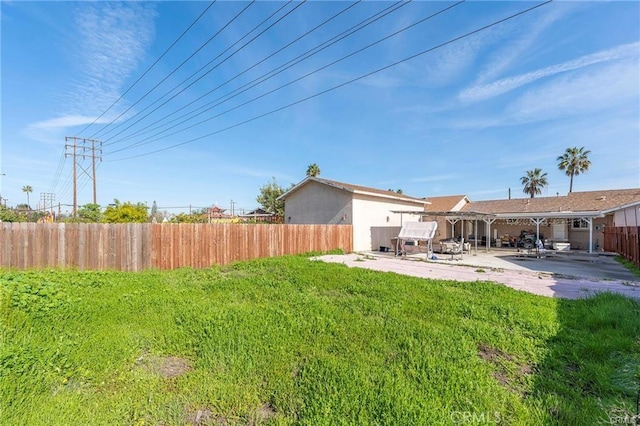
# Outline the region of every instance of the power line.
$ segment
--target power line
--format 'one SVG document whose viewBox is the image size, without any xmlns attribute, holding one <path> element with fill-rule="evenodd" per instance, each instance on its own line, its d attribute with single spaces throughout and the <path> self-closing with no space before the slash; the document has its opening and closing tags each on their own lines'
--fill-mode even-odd
<svg viewBox="0 0 640 426">
<path fill-rule="evenodd" d="M 416 58 L 430 52 L 463 39 L 480 32 L 527 13 L 552 2 L 554 0 L 548 0 L 544 2 L 508 16 L 492 23 L 471 31 L 442 43 L 409 56 L 403 59 L 364 74 L 340 84 L 306 97 L 246 120 L 213 132 L 179 143 L 166 147 L 138 155 L 122 158 L 109 161 L 121 161 L 129 159 L 138 158 L 167 150 L 190 143 L 206 138 L 260 119 L 304 102 L 343 87 L 370 76 Z"/>
<path fill-rule="evenodd" d="M 137 131 L 116 141 L 113 141 L 109 144 L 115 144 L 130 139 L 135 136 L 140 134 L 149 133 L 143 131 L 149 128 L 193 104 L 206 97 L 220 88 L 241 76 L 249 71 L 292 45 L 347 11 L 361 2 L 361 0 L 358 0 L 340 11 L 308 31 L 274 52 L 264 58 L 250 67 L 237 74 L 218 86 L 179 108 Z M 210 103 L 197 108 L 193 111 L 187 113 L 169 122 L 170 123 L 181 119 L 210 104 Z M 273 70 L 268 73 L 264 74 L 241 87 L 248 85 L 273 72 Z M 288 64 L 305 55 L 303 54 L 292 60 L 286 63 Z M 400 8 L 410 2 L 397 2 L 402 3 Z M 303 59 L 308 59 L 311 55 Z M 235 89 L 232 93 L 240 89 Z M 260 82 L 266 81 L 266 78 Z M 295 63 L 303 61 L 301 60 Z M 308 50 L 305 54 L 309 52 Z M 149 130 L 153 131 L 154 129 Z"/>
<path fill-rule="evenodd" d="M 55 192 L 57 185 L 63 169 L 66 158 L 64 151 L 63 152 L 61 156 L 52 182 L 50 186 L 49 192 Z"/>
<path fill-rule="evenodd" d="M 264 23 L 270 19 L 289 4 L 293 0 L 288 0 L 290 1 L 273 12 L 266 18 L 252 29 L 246 33 L 231 46 L 229 47 L 189 76 L 173 87 L 139 111 L 131 117 L 123 121 L 107 132 L 107 134 L 114 131 L 129 122 L 160 101 L 198 74 L 223 54 L 242 40 Z M 207 44 L 216 37 L 245 12 L 251 6 L 256 2 L 253 0 L 238 12 L 221 28 L 208 40 L 189 56 L 188 60 L 190 59 Z M 141 98 L 136 103 L 136 104 L 151 93 L 156 88 L 167 79 L 165 77 L 161 82 L 157 84 Z M 107 141 L 113 138 L 113 136 L 106 139 Z M 172 75 L 177 69 L 177 68 L 172 71 Z M 186 61 L 179 65 L 182 66 Z M 199 78 L 202 78 L 205 74 Z"/>
<path fill-rule="evenodd" d="M 74 136 L 77 136 L 85 131 L 94 124 L 101 118 L 122 99 L 167 53 L 179 42 L 206 13 L 213 5 L 217 0 L 213 0 L 205 9 L 178 37 L 137 79 L 134 83 L 129 86 L 121 96 L 117 99 L 101 114 L 92 122 Z M 106 127 L 122 116 L 122 114 L 106 126 Z M 98 132 L 91 136 L 93 138 Z"/>
<path fill-rule="evenodd" d="M 174 99 L 217 68 L 243 49 L 290 14 L 306 3 L 307 0 L 303 0 L 291 10 L 281 17 L 235 51 L 221 61 L 202 75 L 155 108 L 153 110 L 111 137 L 106 139 L 107 142 L 114 137 L 119 135 L 144 119 Z M 228 48 L 207 64 L 205 67 L 212 63 L 216 59 L 220 57 L 236 44 L 237 42 Z M 187 81 L 201 70 L 202 68 L 168 92 L 169 93 L 178 87 L 186 81 Z M 155 102 L 143 109 L 140 113 L 144 111 L 155 103 Z"/>
<path fill-rule="evenodd" d="M 77 136 L 85 131 L 93 125 L 118 103 L 156 64 L 183 38 L 206 13 L 213 5 L 218 0 L 213 0 L 200 14 L 173 42 L 136 80 L 136 81 L 127 88 L 118 99 L 117 99 L 103 112 L 92 122 L 83 128 L 76 136 Z M 63 151 L 50 188 L 50 192 L 54 192 L 57 186 L 64 167 L 66 157 L 66 149 Z"/>
<path fill-rule="evenodd" d="M 400 1 L 382 10 L 363 20 L 337 35 L 310 49 L 285 63 L 220 97 L 176 118 L 165 123 L 159 127 L 167 126 L 196 112 L 201 111 L 191 117 L 137 142 L 128 147 L 140 146 L 145 141 L 159 135 L 176 127 L 247 91 L 265 82 L 279 74 L 304 61 L 372 24 L 377 21 L 407 5 L 409 2 Z M 152 132 L 157 129 L 145 130 L 164 120 L 214 92 L 280 51 L 280 49 L 250 68 L 245 70 L 189 103 L 170 113 L 126 137 L 111 143 L 114 144 L 128 140 L 137 135 Z M 326 22 L 345 11 L 346 9 L 331 17 Z M 111 153 L 122 151 L 129 148 L 121 148 Z M 214 103 L 226 97 L 225 101 Z M 297 38 L 294 42 L 300 39 L 304 35 Z"/>
<path fill-rule="evenodd" d="M 83 159 L 90 158 L 92 161 L 92 170 L 93 192 L 93 203 L 96 204 L 96 159 L 102 160 L 101 142 L 96 140 L 74 137 L 66 137 L 64 142 L 72 141 L 72 144 L 65 144 L 65 149 L 71 149 L 71 153 L 65 153 L 65 156 L 73 156 L 73 206 L 74 204 L 73 215 L 75 216 L 77 209 L 77 166 L 89 177 L 89 173 L 82 165 L 78 164 L 78 157 Z M 81 144 L 77 143 L 81 140 Z M 90 147 L 86 145 L 89 143 Z"/>
<path fill-rule="evenodd" d="M 302 76 L 260 95 L 206 119 L 166 135 L 165 137 L 174 135 L 198 126 L 218 117 L 247 105 L 253 102 L 276 92 L 301 80 L 319 72 L 374 46 L 441 14 L 463 3 L 463 0 L 438 11 L 373 42 L 363 47 Z M 233 98 L 255 86 L 260 83 L 258 83 L 237 93 L 229 98 L 214 105 L 185 120 L 129 146 L 111 152 L 111 154 L 143 145 L 159 140 L 161 138 L 150 139 L 180 125 L 200 115 Z"/>
</svg>

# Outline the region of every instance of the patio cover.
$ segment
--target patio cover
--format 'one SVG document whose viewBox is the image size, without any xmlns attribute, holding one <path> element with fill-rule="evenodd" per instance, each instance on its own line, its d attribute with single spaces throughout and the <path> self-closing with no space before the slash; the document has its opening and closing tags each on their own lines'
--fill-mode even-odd
<svg viewBox="0 0 640 426">
<path fill-rule="evenodd" d="M 498 219 L 530 219 L 532 223 L 536 225 L 536 235 L 539 236 L 539 226 L 545 219 L 562 218 L 568 219 L 575 218 L 580 218 L 589 224 L 589 253 L 593 252 L 592 246 L 593 234 L 593 218 L 603 217 L 608 212 L 596 211 L 569 211 L 549 212 L 507 213 L 491 213 L 472 211 L 442 211 L 438 212 L 424 211 L 407 211 L 393 210 L 390 212 L 401 215 L 401 224 L 403 214 L 423 216 L 434 216 L 445 217 L 448 221 L 457 220 L 472 220 L 476 221 L 481 220 L 487 224 L 487 235 L 490 235 L 491 224 Z M 486 250 L 489 251 L 489 238 L 487 238 Z M 477 251 L 477 241 L 476 243 L 476 253 Z"/>
<path fill-rule="evenodd" d="M 432 246 L 432 239 L 434 238 L 438 224 L 434 221 L 429 221 L 427 222 L 408 222 L 404 223 L 398 236 L 396 249 L 396 253 L 398 253 L 398 245 L 401 246 L 402 252 L 403 254 L 405 251 L 405 245 L 406 241 L 427 241 L 427 256 L 429 256 L 433 253 Z"/>
</svg>

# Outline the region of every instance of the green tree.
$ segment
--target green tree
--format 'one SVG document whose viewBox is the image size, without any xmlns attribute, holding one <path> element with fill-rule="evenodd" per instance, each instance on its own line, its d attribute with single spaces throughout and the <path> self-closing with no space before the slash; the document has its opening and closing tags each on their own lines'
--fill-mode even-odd
<svg viewBox="0 0 640 426">
<path fill-rule="evenodd" d="M 320 175 L 321 171 L 319 167 L 316 163 L 314 163 L 308 166 L 306 174 L 307 176 L 316 177 Z"/>
<path fill-rule="evenodd" d="M 115 199 L 113 204 L 110 205 L 105 209 L 103 217 L 103 222 L 110 223 L 145 223 L 148 219 L 147 213 L 148 207 L 144 204 L 139 202 L 136 204 L 129 202 L 121 203 L 119 200 Z"/>
<path fill-rule="evenodd" d="M 572 148 L 567 148 L 563 155 L 557 157 L 558 164 L 558 168 L 566 173 L 567 176 L 570 176 L 570 185 L 569 192 L 572 193 L 573 181 L 574 176 L 587 172 L 591 164 L 590 160 L 587 158 L 591 151 L 583 149 L 585 147 L 578 148 L 577 146 Z"/>
<path fill-rule="evenodd" d="M 5 208 L 0 205 L 0 222 L 27 222 L 27 215 L 23 213 L 11 208 Z"/>
<path fill-rule="evenodd" d="M 163 221 L 163 213 L 159 212 L 157 204 L 155 200 L 154 200 L 151 208 L 149 221 L 153 222 L 160 223 Z"/>
<path fill-rule="evenodd" d="M 22 187 L 22 191 L 26 193 L 27 199 L 27 204 L 29 210 L 30 208 L 30 204 L 29 195 L 32 191 L 33 193 L 33 189 L 30 185 L 26 185 Z"/>
<path fill-rule="evenodd" d="M 195 210 L 190 213 L 180 213 L 175 215 L 169 222 L 176 223 L 208 223 L 208 218 L 207 209 L 203 208 L 202 210 Z"/>
<path fill-rule="evenodd" d="M 284 217 L 284 201 L 276 199 L 286 192 L 284 188 L 278 185 L 274 176 L 272 181 L 264 185 L 260 189 L 260 193 L 257 197 L 256 200 L 266 212 L 275 213 L 278 217 Z"/>
<path fill-rule="evenodd" d="M 542 173 L 542 169 L 537 168 L 533 170 L 526 171 L 526 176 L 521 177 L 521 182 L 524 186 L 523 191 L 525 194 L 529 194 L 532 199 L 537 194 L 542 194 L 542 189 L 548 185 L 547 177 L 547 173 Z"/>
<path fill-rule="evenodd" d="M 77 215 L 79 219 L 78 222 L 98 223 L 103 221 L 103 215 L 100 205 L 92 203 L 89 203 L 82 206 L 78 209 Z"/>
</svg>

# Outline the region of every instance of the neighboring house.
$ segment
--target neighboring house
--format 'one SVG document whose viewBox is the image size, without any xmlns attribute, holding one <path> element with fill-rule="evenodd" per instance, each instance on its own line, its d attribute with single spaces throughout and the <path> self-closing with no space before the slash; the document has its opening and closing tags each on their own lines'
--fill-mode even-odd
<svg viewBox="0 0 640 426">
<path fill-rule="evenodd" d="M 427 212 L 457 212 L 463 209 L 470 201 L 466 195 L 455 195 L 449 196 L 429 197 L 425 199 L 430 203 L 425 210 Z M 425 215 L 422 220 L 425 221 L 436 221 L 438 225 L 434 241 L 436 241 L 453 237 L 452 225 L 446 216 L 438 215 L 433 216 Z"/>
<path fill-rule="evenodd" d="M 349 184 L 310 176 L 279 197 L 285 202 L 284 224 L 349 224 L 353 226 L 353 243 L 354 251 L 378 250 L 380 246 L 390 247 L 390 239 L 398 235 L 403 219 L 401 215 L 392 213 L 392 211 L 407 211 L 424 210 L 429 203 L 425 200 L 390 191 Z M 413 218 L 412 222 L 420 219 Z"/>
<path fill-rule="evenodd" d="M 490 238 L 499 243 L 512 241 L 523 231 L 539 232 L 549 242 L 569 242 L 572 249 L 595 250 L 603 246 L 604 238 L 604 226 L 639 226 L 640 188 L 631 189 L 572 192 L 565 196 L 479 201 L 466 204 L 460 211 L 480 218 L 484 214 L 493 221 L 487 227 L 483 226 L 478 234 L 487 238 L 487 229 L 491 229 Z M 469 232 L 468 228 L 464 231 L 457 230 L 465 235 Z"/>
<path fill-rule="evenodd" d="M 270 223 L 274 222 L 277 217 L 275 214 L 267 212 L 267 211 L 261 208 L 256 209 L 238 216 L 244 221 L 261 222 L 266 222 Z"/>
<path fill-rule="evenodd" d="M 604 227 L 640 226 L 640 188 L 581 192 L 572 192 L 565 196 L 472 201 L 465 195 L 458 195 L 424 198 L 420 199 L 389 191 L 360 186 L 314 177 L 308 177 L 279 198 L 285 201 L 285 224 L 353 224 L 353 242 L 355 251 L 377 250 L 382 246 L 390 246 L 390 238 L 397 236 L 404 221 L 438 221 L 438 231 L 433 241 L 454 237 L 462 237 L 480 245 L 487 242 L 492 245 L 515 244 L 522 233 L 541 237 L 549 245 L 556 243 L 572 249 L 595 251 L 604 246 Z"/>
<path fill-rule="evenodd" d="M 214 219 L 229 218 L 230 216 L 226 214 L 225 213 L 226 209 L 221 208 L 216 205 L 214 205 L 214 206 L 207 209 L 207 212 L 209 219 Z"/>
</svg>

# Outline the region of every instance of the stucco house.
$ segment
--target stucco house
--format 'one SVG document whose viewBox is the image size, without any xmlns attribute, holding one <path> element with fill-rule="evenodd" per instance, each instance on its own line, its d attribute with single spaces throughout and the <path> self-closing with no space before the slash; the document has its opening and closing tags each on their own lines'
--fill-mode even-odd
<svg viewBox="0 0 640 426">
<path fill-rule="evenodd" d="M 482 245 L 515 245 L 522 234 L 527 233 L 538 236 L 550 245 L 560 245 L 564 248 L 592 251 L 604 247 L 604 227 L 640 226 L 640 188 L 575 192 L 563 196 L 472 201 L 465 195 L 416 198 L 386 190 L 382 190 L 314 177 L 308 177 L 280 197 L 285 201 L 285 224 L 353 224 L 354 251 L 378 250 L 382 246 L 390 246 L 390 239 L 398 235 L 403 221 L 434 220 L 438 222 L 438 230 L 434 241 L 455 237 L 462 237 Z"/>
<path fill-rule="evenodd" d="M 311 176 L 306 178 L 279 197 L 285 204 L 284 224 L 349 224 L 353 226 L 353 243 L 354 251 L 363 251 L 378 250 L 380 246 L 390 246 L 390 239 L 397 236 L 401 227 L 402 216 L 391 211 L 407 211 L 424 210 L 429 204 L 428 200 L 416 198 L 390 191 L 355 185 Z"/>
<path fill-rule="evenodd" d="M 492 245 L 513 245 L 521 233 L 529 231 L 539 235 L 550 243 L 568 243 L 568 248 L 592 251 L 601 248 L 604 242 L 604 228 L 608 226 L 640 226 L 640 188 L 628 189 L 573 192 L 564 196 L 476 201 L 470 201 L 456 211 L 443 209 L 437 212 L 431 208 L 432 213 L 451 221 L 457 221 L 452 231 L 456 237 L 463 236 L 467 239 L 477 230 L 478 236 L 490 241 Z M 475 228 L 476 222 L 480 222 L 481 226 Z"/>
<path fill-rule="evenodd" d="M 425 200 L 430 203 L 425 209 L 425 212 L 460 212 L 470 201 L 466 195 L 453 195 L 449 196 L 445 196 L 429 197 Z M 438 224 L 436 235 L 434 239 L 436 241 L 443 239 L 451 238 L 453 236 L 453 232 L 451 224 L 447 217 L 442 215 L 435 215 L 433 216 L 427 215 L 423 217 L 422 221 L 436 221 Z"/>
</svg>

